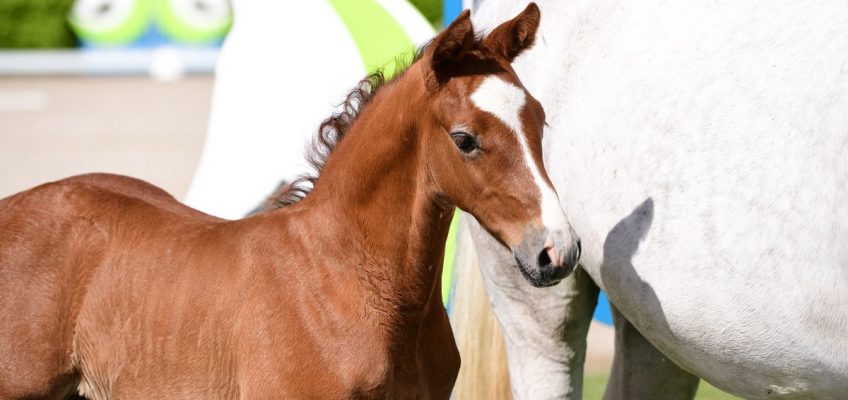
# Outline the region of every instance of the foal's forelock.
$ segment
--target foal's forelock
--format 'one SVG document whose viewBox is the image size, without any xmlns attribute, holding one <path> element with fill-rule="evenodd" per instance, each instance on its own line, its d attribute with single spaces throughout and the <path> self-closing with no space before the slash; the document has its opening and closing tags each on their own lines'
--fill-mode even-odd
<svg viewBox="0 0 848 400">
<path fill-rule="evenodd" d="M 543 177 L 537 165 L 542 165 L 541 160 L 537 163 L 530 150 L 526 134 L 521 118 L 521 113 L 527 103 L 526 94 L 523 89 L 496 76 L 488 76 L 480 85 L 471 96 L 471 100 L 477 108 L 494 116 L 515 134 L 522 152 L 523 159 L 533 178 L 534 183 L 540 194 L 540 207 L 542 224 L 547 228 L 557 228 L 563 226 L 567 223 L 560 207 L 558 197 L 550 185 Z"/>
</svg>

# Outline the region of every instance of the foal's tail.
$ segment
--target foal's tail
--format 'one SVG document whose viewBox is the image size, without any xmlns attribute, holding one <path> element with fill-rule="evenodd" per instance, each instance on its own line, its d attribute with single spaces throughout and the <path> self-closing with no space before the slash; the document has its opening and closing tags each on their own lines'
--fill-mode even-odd
<svg viewBox="0 0 848 400">
<path fill-rule="evenodd" d="M 450 317 L 462 362 L 453 397 L 458 400 L 484 399 L 501 400 L 511 399 L 511 393 L 504 340 L 500 327 L 491 309 L 490 302 L 484 287 L 473 242 L 466 219 L 468 215 L 462 215 L 458 232 L 453 273 L 453 285 L 450 304 Z"/>
</svg>

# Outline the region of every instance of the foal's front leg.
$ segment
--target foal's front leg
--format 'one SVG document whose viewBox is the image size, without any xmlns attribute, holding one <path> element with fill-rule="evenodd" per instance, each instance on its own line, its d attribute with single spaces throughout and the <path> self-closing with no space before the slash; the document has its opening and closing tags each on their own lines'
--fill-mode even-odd
<svg viewBox="0 0 848 400">
<path fill-rule="evenodd" d="M 419 347 L 419 355 L 423 369 L 425 384 L 428 388 L 427 397 L 433 399 L 449 399 L 454 386 L 460 366 L 460 358 L 447 315 L 442 304 L 441 297 L 438 292 L 422 325 L 429 328 L 421 337 Z"/>
<path fill-rule="evenodd" d="M 542 289 L 531 286 L 520 273 L 512 255 L 473 221 L 472 227 L 484 282 L 492 303 L 493 310 L 503 328 L 508 354 L 508 361 L 514 399 L 582 399 L 583 374 L 586 346 L 586 337 L 599 291 L 596 285 L 580 268 L 556 286 Z"/>
</svg>

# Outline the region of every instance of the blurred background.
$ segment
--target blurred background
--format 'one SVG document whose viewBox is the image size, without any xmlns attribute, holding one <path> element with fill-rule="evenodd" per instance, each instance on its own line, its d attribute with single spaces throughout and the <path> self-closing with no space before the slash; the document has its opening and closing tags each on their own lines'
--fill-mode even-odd
<svg viewBox="0 0 848 400">
<path fill-rule="evenodd" d="M 472 3 L 467 0 L 311 0 L 300 2 L 245 2 L 243 8 L 226 0 L 0 0 L 0 198 L 48 181 L 86 172 L 110 172 L 138 177 L 159 186 L 193 206 L 222 217 L 238 218 L 269 194 L 278 181 L 302 172 L 299 155 L 320 120 L 329 114 L 346 91 L 367 72 L 379 68 L 392 70 L 394 57 L 408 55 Z M 590 333 L 587 369 L 586 399 L 601 399 L 612 359 L 614 337 L 606 299 L 602 298 Z M 729 398 L 703 382 L 698 399 Z M 260 168 L 268 172 L 245 180 L 243 172 Z M 248 193 L 244 201 L 227 200 L 227 193 Z M 294 95 L 318 92 L 318 98 Z M 232 27 L 233 35 L 221 49 Z"/>
</svg>

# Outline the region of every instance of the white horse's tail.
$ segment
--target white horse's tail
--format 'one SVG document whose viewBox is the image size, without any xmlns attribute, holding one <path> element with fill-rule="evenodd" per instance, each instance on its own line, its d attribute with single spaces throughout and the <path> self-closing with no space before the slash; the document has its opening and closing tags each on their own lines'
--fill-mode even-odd
<svg viewBox="0 0 848 400">
<path fill-rule="evenodd" d="M 500 327 L 491 309 L 490 302 L 484 287 L 475 249 L 467 221 L 468 215 L 462 215 L 457 236 L 450 305 L 450 318 L 462 361 L 459 374 L 453 394 L 453 398 L 460 400 L 484 399 L 501 400 L 511 399 L 511 391 L 504 340 Z"/>
</svg>

